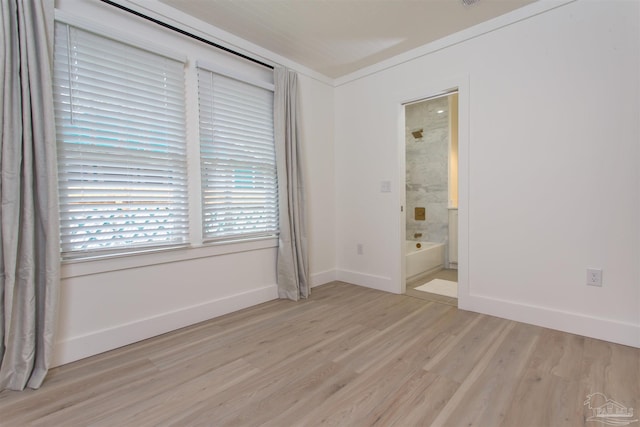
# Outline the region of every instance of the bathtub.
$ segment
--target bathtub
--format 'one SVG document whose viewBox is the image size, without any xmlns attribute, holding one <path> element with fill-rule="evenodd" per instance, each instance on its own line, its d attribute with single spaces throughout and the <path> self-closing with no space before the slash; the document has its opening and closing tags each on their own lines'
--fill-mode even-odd
<svg viewBox="0 0 640 427">
<path fill-rule="evenodd" d="M 444 254 L 445 246 L 443 243 L 439 243 L 420 241 L 406 241 L 406 248 L 405 252 L 406 260 L 406 276 L 407 280 L 436 271 L 443 268 L 444 264 Z"/>
</svg>

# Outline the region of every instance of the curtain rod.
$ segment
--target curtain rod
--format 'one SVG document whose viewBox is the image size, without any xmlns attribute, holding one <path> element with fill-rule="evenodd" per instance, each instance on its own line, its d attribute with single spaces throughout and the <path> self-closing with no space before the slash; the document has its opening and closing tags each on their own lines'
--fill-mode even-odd
<svg viewBox="0 0 640 427">
<path fill-rule="evenodd" d="M 117 3 L 111 0 L 100 0 L 103 2 L 110 5 L 159 25 L 166 28 L 204 43 L 247 60 L 270 69 L 273 70 L 274 66 L 268 64 L 256 59 L 216 43 L 184 30 L 134 10 Z"/>
</svg>

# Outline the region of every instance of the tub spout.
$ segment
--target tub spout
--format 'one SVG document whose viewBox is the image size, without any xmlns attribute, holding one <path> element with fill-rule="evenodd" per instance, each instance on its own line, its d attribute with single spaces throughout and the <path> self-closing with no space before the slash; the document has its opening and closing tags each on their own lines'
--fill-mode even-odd
<svg viewBox="0 0 640 427">
<path fill-rule="evenodd" d="M 420 238 L 424 235 L 421 233 L 414 233 L 414 238 Z"/>
</svg>

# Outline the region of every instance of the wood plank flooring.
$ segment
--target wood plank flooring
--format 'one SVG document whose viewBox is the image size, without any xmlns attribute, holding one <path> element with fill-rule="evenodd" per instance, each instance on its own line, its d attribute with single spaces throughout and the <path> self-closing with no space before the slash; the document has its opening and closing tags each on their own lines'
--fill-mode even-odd
<svg viewBox="0 0 640 427">
<path fill-rule="evenodd" d="M 310 299 L 302 302 L 273 301 L 51 370 L 40 391 L 0 392 L 0 426 L 8 426 L 350 426 L 471 426 L 490 427 L 603 426 L 600 422 L 586 420 L 593 413 L 584 403 L 588 394 L 598 392 L 640 413 L 640 349 L 619 345 L 460 310 L 448 305 L 336 282 L 314 288 Z"/>
</svg>

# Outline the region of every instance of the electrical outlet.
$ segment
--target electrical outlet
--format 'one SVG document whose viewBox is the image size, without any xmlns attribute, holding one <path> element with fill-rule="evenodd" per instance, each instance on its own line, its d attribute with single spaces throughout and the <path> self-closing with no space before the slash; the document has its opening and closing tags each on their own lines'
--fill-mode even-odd
<svg viewBox="0 0 640 427">
<path fill-rule="evenodd" d="M 596 269 L 590 268 L 588 269 L 587 270 L 587 285 L 601 287 L 602 285 L 602 269 Z"/>
<path fill-rule="evenodd" d="M 359 243 L 358 245 L 357 243 L 357 254 L 359 255 L 363 255 L 363 244 Z"/>
</svg>

